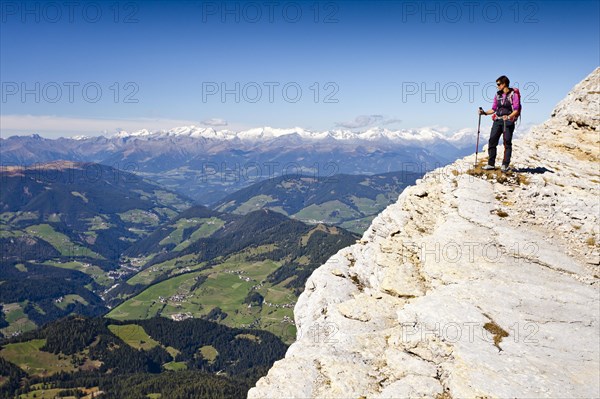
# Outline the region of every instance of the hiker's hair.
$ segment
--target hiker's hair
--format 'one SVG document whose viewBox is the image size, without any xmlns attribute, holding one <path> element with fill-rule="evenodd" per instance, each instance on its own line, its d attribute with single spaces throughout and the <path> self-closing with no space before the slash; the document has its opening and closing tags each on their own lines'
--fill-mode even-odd
<svg viewBox="0 0 600 399">
<path fill-rule="evenodd" d="M 510 87 L 510 81 L 508 77 L 504 75 L 503 75 L 496 79 L 496 82 L 498 82 L 507 86 L 505 87 Z"/>
</svg>

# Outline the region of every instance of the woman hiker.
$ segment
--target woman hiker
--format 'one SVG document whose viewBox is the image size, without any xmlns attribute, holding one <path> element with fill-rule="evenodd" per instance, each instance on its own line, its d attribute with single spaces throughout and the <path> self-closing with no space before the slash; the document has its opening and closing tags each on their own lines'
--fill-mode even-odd
<svg viewBox="0 0 600 399">
<path fill-rule="evenodd" d="M 494 114 L 492 118 L 494 122 L 492 126 L 488 146 L 488 164 L 483 167 L 484 170 L 494 170 L 498 144 L 500 136 L 503 135 L 504 155 L 501 167 L 502 172 L 508 172 L 512 150 L 512 138 L 515 127 L 515 123 L 520 113 L 521 106 L 518 89 L 509 88 L 510 80 L 504 75 L 499 77 L 496 81 L 498 89 L 491 109 L 487 111 L 479 110 L 479 114 L 486 115 Z"/>
</svg>

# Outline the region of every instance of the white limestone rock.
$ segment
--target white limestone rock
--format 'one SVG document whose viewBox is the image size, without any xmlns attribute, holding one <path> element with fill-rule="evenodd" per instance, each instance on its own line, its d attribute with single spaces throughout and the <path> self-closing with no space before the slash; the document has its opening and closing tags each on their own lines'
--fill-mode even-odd
<svg viewBox="0 0 600 399">
<path fill-rule="evenodd" d="M 600 106 L 599 67 L 558 104 L 552 117 L 521 140 L 514 140 L 514 168 L 518 171 L 503 177 L 500 172 L 467 174 L 474 162 L 474 156 L 467 157 L 440 171 L 431 172 L 401 194 L 397 202 L 378 215 L 358 243 L 337 253 L 311 275 L 294 311 L 299 334 L 287 353 L 248 393 L 248 398 L 435 398 L 508 397 L 560 398 L 565 397 L 600 398 L 600 179 L 597 167 L 600 161 L 599 112 Z"/>
</svg>

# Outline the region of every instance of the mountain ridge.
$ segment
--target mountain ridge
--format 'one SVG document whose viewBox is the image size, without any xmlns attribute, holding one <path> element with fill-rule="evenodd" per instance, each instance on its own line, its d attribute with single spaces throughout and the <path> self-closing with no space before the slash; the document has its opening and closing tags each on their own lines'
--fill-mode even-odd
<svg viewBox="0 0 600 399">
<path fill-rule="evenodd" d="M 387 206 L 395 201 L 402 190 L 423 175 L 406 171 L 369 175 L 348 175 L 340 174 L 327 177 L 318 177 L 305 175 L 295 176 L 283 176 L 264 180 L 233 193 L 213 204 L 212 209 L 239 214 L 244 214 L 256 209 L 271 209 L 296 219 L 309 223 L 320 223 L 333 224 L 360 233 L 364 232 L 373 218 Z"/>
<path fill-rule="evenodd" d="M 444 140 L 461 147 L 470 145 L 477 132 L 470 128 L 465 128 L 452 131 L 448 127 L 433 126 L 411 129 L 392 129 L 376 126 L 360 131 L 345 129 L 338 129 L 319 131 L 298 127 L 290 128 L 274 128 L 269 126 L 257 127 L 244 130 L 232 130 L 226 129 L 216 130 L 211 127 L 205 127 L 193 125 L 176 127 L 166 130 L 159 130 L 151 131 L 147 129 L 142 129 L 130 132 L 123 130 L 109 136 L 87 136 L 81 135 L 69 137 L 61 137 L 60 140 L 73 140 L 83 142 L 98 138 L 110 140 L 128 139 L 135 138 L 149 140 L 169 137 L 173 138 L 180 137 L 189 137 L 198 139 L 236 141 L 265 141 L 288 136 L 296 136 L 304 140 L 313 140 L 317 141 L 332 140 L 339 142 L 348 141 L 370 141 L 385 140 L 396 141 L 403 144 L 430 144 L 436 140 Z M 36 133 L 29 136 L 11 136 L 7 138 L 28 137 L 35 139 L 44 139 Z"/>
<path fill-rule="evenodd" d="M 482 171 L 484 155 L 477 166 L 473 155 L 425 175 L 417 184 L 404 190 L 399 199 L 376 218 L 359 243 L 338 252 L 312 274 L 294 310 L 298 334 L 283 360 L 277 362 L 248 394 L 248 398 L 279 397 L 361 397 L 386 398 L 409 397 L 600 397 L 599 299 L 600 273 L 599 183 L 600 133 L 599 97 L 600 68 L 595 69 L 558 104 L 551 117 L 522 140 L 514 140 L 513 172 Z"/>
<path fill-rule="evenodd" d="M 229 194 L 266 178 L 303 174 L 328 177 L 337 174 L 376 174 L 400 170 L 421 173 L 446 164 L 470 152 L 475 140 L 475 132 L 469 129 L 453 132 L 446 128 L 425 128 L 418 131 L 390 131 L 386 129 L 371 129 L 361 133 L 345 132 L 340 134 L 343 139 L 335 139 L 329 133 L 319 134 L 308 133 L 303 129 L 275 129 L 259 128 L 238 134 L 230 132 L 220 137 L 209 134 L 203 137 L 204 128 L 183 127 L 166 131 L 151 132 L 146 130 L 134 134 L 124 133 L 109 137 L 69 138 L 49 139 L 38 136 L 14 136 L 0 139 L 0 155 L 4 166 L 27 165 L 58 160 L 100 163 L 131 172 L 153 180 L 171 190 L 177 191 L 205 205 L 209 205 Z"/>
<path fill-rule="evenodd" d="M 300 127 L 288 128 L 274 128 L 267 126 L 238 131 L 225 129 L 219 130 L 209 127 L 200 127 L 191 125 L 178 127 L 167 130 L 151 131 L 144 129 L 132 132 L 120 131 L 110 138 L 118 138 L 141 137 L 147 138 L 189 136 L 189 137 L 224 140 L 261 141 L 294 135 L 306 140 L 365 141 L 388 140 L 400 142 L 404 144 L 427 143 L 429 144 L 435 140 L 445 140 L 463 146 L 466 137 L 469 145 L 475 133 L 472 129 L 461 129 L 451 133 L 448 128 L 430 127 L 415 129 L 407 129 L 395 130 L 379 127 L 372 127 L 363 131 L 355 131 L 347 129 L 339 129 L 320 131 L 314 131 Z"/>
</svg>

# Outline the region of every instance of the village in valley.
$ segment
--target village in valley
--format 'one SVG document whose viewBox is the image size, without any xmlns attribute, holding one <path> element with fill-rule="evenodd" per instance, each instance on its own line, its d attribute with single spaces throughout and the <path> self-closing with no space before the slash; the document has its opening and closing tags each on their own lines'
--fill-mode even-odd
<svg viewBox="0 0 600 399">
<path fill-rule="evenodd" d="M 173 305 L 177 308 L 181 308 L 183 304 L 184 304 L 194 297 L 193 293 L 188 292 L 186 293 L 178 293 L 167 297 L 159 295 L 156 301 L 164 305 Z M 237 275 L 239 279 L 245 282 L 253 282 L 258 283 L 251 287 L 251 291 L 255 291 L 263 287 L 264 287 L 265 281 L 258 282 L 250 277 L 246 276 L 247 272 L 244 270 L 239 270 L 227 269 L 222 271 L 222 273 Z M 258 303 L 248 303 L 247 308 L 250 309 L 254 307 L 262 307 L 263 305 L 270 308 L 283 309 L 291 309 L 295 306 L 296 302 L 282 303 L 274 303 L 263 299 Z M 170 314 L 169 317 L 175 321 L 181 321 L 195 317 L 191 311 Z M 295 325 L 294 319 L 286 315 L 281 318 L 281 322 L 293 325 Z M 258 326 L 258 320 L 256 320 L 249 324 L 244 324 L 244 327 L 248 327 L 250 328 Z"/>
</svg>

